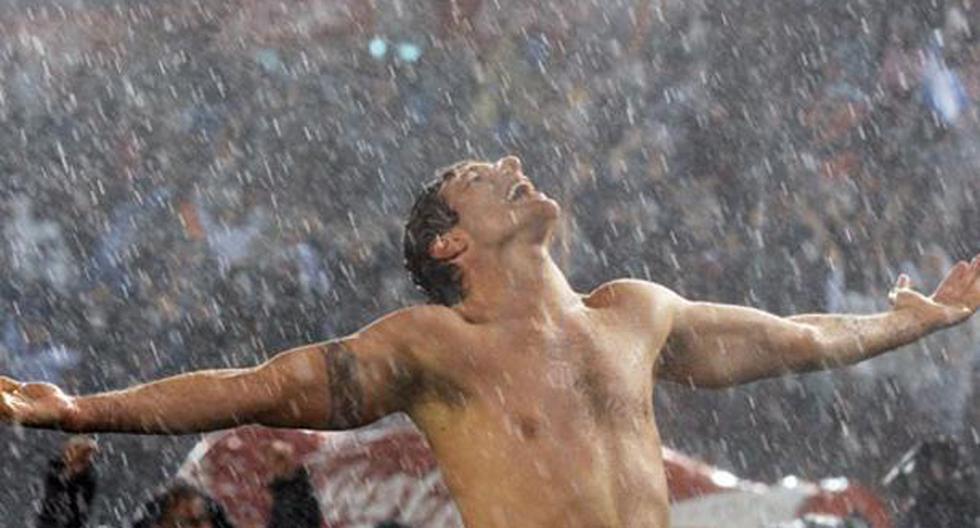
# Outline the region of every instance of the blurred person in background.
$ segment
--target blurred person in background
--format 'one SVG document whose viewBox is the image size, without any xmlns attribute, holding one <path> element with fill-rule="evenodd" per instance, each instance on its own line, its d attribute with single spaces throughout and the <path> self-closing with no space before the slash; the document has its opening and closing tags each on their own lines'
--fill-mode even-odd
<svg viewBox="0 0 980 528">
<path fill-rule="evenodd" d="M 223 508 L 211 497 L 197 487 L 182 481 L 176 481 L 155 496 L 141 507 L 132 524 L 132 528 L 235 528 L 228 519 Z"/>
<path fill-rule="evenodd" d="M 90 516 L 97 483 L 97 473 L 93 463 L 94 458 L 98 451 L 98 445 L 94 440 L 86 436 L 73 436 L 66 441 L 60 454 L 49 462 L 44 481 L 44 494 L 36 524 L 36 528 L 80 528 L 85 526 Z"/>
<path fill-rule="evenodd" d="M 268 528 L 320 528 L 322 521 L 322 516 L 308 471 L 304 465 L 295 460 L 295 452 L 290 444 L 277 440 L 271 444 L 272 472 L 274 476 L 268 486 L 273 500 Z"/>
<path fill-rule="evenodd" d="M 883 484 L 899 497 L 898 504 L 901 515 L 900 528 L 962 527 L 973 528 L 980 526 L 980 482 L 977 477 L 977 467 L 962 443 L 951 437 L 939 437 L 919 443 L 902 458 L 885 477 Z"/>
</svg>

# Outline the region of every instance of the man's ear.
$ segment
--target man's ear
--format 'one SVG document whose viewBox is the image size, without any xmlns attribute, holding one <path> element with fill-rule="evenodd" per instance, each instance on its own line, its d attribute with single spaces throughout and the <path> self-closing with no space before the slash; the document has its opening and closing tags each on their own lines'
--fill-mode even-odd
<svg viewBox="0 0 980 528">
<path fill-rule="evenodd" d="M 453 230 L 437 236 L 430 246 L 429 252 L 432 257 L 441 261 L 451 261 L 463 253 L 468 247 L 468 242 L 465 237 L 456 230 Z"/>
</svg>

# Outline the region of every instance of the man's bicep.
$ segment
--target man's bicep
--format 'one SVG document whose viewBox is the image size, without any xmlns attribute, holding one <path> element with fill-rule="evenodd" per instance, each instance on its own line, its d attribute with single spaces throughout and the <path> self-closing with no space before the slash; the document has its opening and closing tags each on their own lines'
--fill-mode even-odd
<svg viewBox="0 0 980 528">
<path fill-rule="evenodd" d="M 815 342 L 812 327 L 750 307 L 704 302 L 698 302 L 681 299 L 677 303 L 673 325 L 661 358 L 660 375 L 669 380 L 696 386 L 718 388 L 731 386 L 791 371 L 799 358 L 804 358 Z"/>
<path fill-rule="evenodd" d="M 275 394 L 275 401 L 259 420 L 265 425 L 287 427 L 302 427 L 333 430 L 354 428 L 366 425 L 388 414 L 404 410 L 411 398 L 417 379 L 414 363 L 400 341 L 378 322 L 358 333 L 342 338 L 300 347 L 280 354 L 259 368 L 264 382 L 269 384 Z"/>
<path fill-rule="evenodd" d="M 379 341 L 380 336 L 359 334 L 343 340 L 326 343 L 322 349 L 325 364 L 329 422 L 327 429 L 347 429 L 363 426 L 392 413 L 408 410 L 420 388 L 419 368 L 404 344 L 387 340 Z"/>
</svg>

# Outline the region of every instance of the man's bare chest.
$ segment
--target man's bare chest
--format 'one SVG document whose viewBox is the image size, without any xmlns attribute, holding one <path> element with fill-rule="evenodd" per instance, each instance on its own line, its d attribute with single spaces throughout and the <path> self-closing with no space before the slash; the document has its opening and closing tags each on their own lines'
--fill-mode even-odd
<svg viewBox="0 0 980 528">
<path fill-rule="evenodd" d="M 618 327 L 614 321 L 581 318 L 561 321 L 554 324 L 516 324 L 482 329 L 457 346 L 455 354 L 445 362 L 445 371 L 467 396 L 459 401 L 465 405 L 476 405 L 489 414 L 516 421 L 526 430 L 546 428 L 559 422 L 578 427 L 591 424 L 602 426 L 630 425 L 651 414 L 653 352 L 644 336 Z"/>
</svg>

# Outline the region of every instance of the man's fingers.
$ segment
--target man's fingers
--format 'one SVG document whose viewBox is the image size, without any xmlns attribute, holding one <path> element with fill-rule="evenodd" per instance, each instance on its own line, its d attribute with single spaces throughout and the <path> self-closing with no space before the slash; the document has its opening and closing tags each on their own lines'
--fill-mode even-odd
<svg viewBox="0 0 980 528">
<path fill-rule="evenodd" d="M 20 388 L 22 384 L 11 378 L 3 376 L 0 376 L 0 392 L 7 392 L 16 390 Z"/>
<path fill-rule="evenodd" d="M 15 417 L 14 414 L 15 407 L 14 400 L 14 396 L 5 392 L 0 394 L 0 422 L 13 422 Z"/>
<path fill-rule="evenodd" d="M 965 276 L 970 271 L 970 265 L 964 261 L 958 261 L 953 267 L 941 283 L 937 289 L 937 293 L 941 292 L 945 293 L 948 290 L 956 291 L 957 290 L 962 289 Z"/>
<path fill-rule="evenodd" d="M 968 284 L 972 282 L 976 277 L 979 270 L 980 272 L 980 258 L 974 257 L 973 259 L 967 262 L 966 271 L 964 275 L 966 280 Z"/>
<path fill-rule="evenodd" d="M 980 307 L 980 255 L 978 255 L 971 261 L 971 267 L 974 271 L 973 283 L 968 287 L 973 301 L 974 307 Z"/>
<path fill-rule="evenodd" d="M 893 305 L 895 305 L 902 290 L 910 289 L 911 285 L 911 278 L 906 274 L 902 273 L 898 277 L 894 286 L 890 291 L 888 295 L 889 302 Z"/>
<path fill-rule="evenodd" d="M 972 296 L 976 288 L 980 287 L 980 255 L 976 255 L 970 262 L 965 263 L 964 270 L 961 277 L 961 282 L 959 285 L 963 292 L 968 298 Z"/>
<path fill-rule="evenodd" d="M 956 278 L 961 279 L 965 277 L 970 271 L 970 264 L 965 261 L 958 261 L 953 269 L 953 274 Z"/>
<path fill-rule="evenodd" d="M 896 305 L 898 295 L 901 290 L 910 288 L 911 282 L 907 274 L 901 273 L 897 279 L 893 288 L 888 292 L 888 299 L 891 305 Z"/>
</svg>

